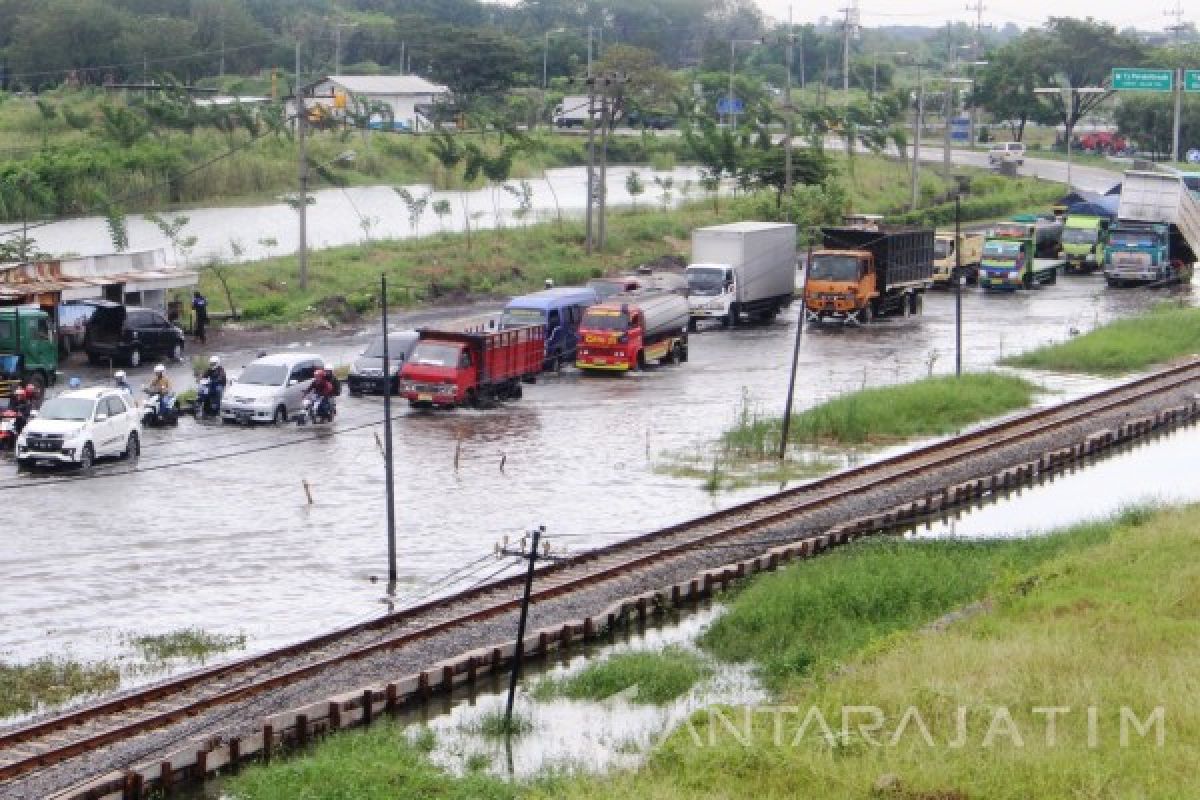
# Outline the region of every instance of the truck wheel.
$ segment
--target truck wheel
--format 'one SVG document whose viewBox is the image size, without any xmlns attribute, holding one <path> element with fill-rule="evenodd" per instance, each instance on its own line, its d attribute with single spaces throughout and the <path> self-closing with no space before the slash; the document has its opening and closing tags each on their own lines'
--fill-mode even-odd
<svg viewBox="0 0 1200 800">
<path fill-rule="evenodd" d="M 914 293 L 909 297 L 908 310 L 910 314 L 917 315 L 921 314 L 923 309 L 923 296 L 919 293 Z"/>
<path fill-rule="evenodd" d="M 739 316 L 738 305 L 734 303 L 730 306 L 726 320 L 726 327 L 732 328 L 738 326 Z"/>
<path fill-rule="evenodd" d="M 1056 267 L 1050 274 L 1046 282 L 1049 285 L 1055 285 L 1057 282 L 1058 271 Z"/>
<path fill-rule="evenodd" d="M 696 318 L 689 318 L 687 328 L 689 332 L 696 332 L 698 327 L 698 322 Z"/>
<path fill-rule="evenodd" d="M 860 324 L 865 326 L 870 324 L 874 317 L 873 309 L 870 302 L 858 311 L 857 318 Z"/>
</svg>

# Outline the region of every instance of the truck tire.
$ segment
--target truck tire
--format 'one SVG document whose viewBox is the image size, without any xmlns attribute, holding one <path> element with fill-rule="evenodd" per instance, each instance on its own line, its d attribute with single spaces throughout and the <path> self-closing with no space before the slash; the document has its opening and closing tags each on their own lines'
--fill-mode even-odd
<svg viewBox="0 0 1200 800">
<path fill-rule="evenodd" d="M 687 328 L 689 332 L 696 332 L 698 327 L 698 322 L 696 318 L 689 317 Z"/>
<path fill-rule="evenodd" d="M 1030 273 L 1025 274 L 1022 278 L 1022 287 L 1027 290 L 1033 289 L 1034 284 L 1033 275 L 1031 271 Z"/>
<path fill-rule="evenodd" d="M 874 317 L 874 311 L 871 303 L 869 302 L 861 308 L 857 315 L 858 324 L 865 326 L 870 325 Z"/>
<path fill-rule="evenodd" d="M 1057 282 L 1058 271 L 1056 267 L 1050 274 L 1046 282 L 1047 285 L 1055 285 Z"/>
<path fill-rule="evenodd" d="M 739 320 L 739 311 L 737 303 L 731 303 L 726 319 L 724 321 L 725 326 L 731 328 L 737 327 Z"/>
<path fill-rule="evenodd" d="M 909 296 L 908 311 L 913 315 L 918 315 L 922 313 L 923 307 L 923 296 L 920 292 L 915 292 Z"/>
</svg>

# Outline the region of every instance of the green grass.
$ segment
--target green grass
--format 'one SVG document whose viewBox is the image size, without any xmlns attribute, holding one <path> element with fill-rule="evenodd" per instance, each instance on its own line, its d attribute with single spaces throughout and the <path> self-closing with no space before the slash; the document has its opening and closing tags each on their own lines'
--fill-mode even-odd
<svg viewBox="0 0 1200 800">
<path fill-rule="evenodd" d="M 788 440 L 798 443 L 833 442 L 839 444 L 883 443 L 923 436 L 950 433 L 975 422 L 1028 406 L 1038 387 L 1018 377 L 996 373 L 967 373 L 960 377 L 948 376 L 926 378 L 912 383 L 853 391 L 793 415 Z M 761 417 L 743 408 L 736 425 L 722 435 L 721 444 L 727 451 L 744 456 L 769 456 L 778 452 L 782 428 L 782 417 Z"/>
<path fill-rule="evenodd" d="M 712 672 L 698 654 L 678 647 L 668 647 L 660 651 L 638 651 L 618 653 L 588 666 L 579 672 L 560 680 L 546 678 L 534 686 L 534 696 L 543 699 L 559 695 L 574 699 L 599 701 L 636 686 L 636 692 L 629 697 L 630 702 L 652 705 L 666 704 L 684 695 L 697 683 Z"/>
<path fill-rule="evenodd" d="M 809 454 L 790 453 L 782 462 L 772 454 L 764 453 L 756 457 L 743 457 L 724 450 L 711 453 L 705 447 L 694 452 L 672 451 L 660 455 L 661 460 L 654 463 L 652 468 L 655 473 L 688 480 L 699 480 L 708 492 L 728 491 L 762 485 L 784 484 L 794 481 L 811 479 L 830 473 L 839 467 L 839 461 Z"/>
<path fill-rule="evenodd" d="M 803 604 L 770 615 L 776 641 L 813 640 L 828 653 L 848 653 L 836 670 L 784 680 L 779 703 L 799 710 L 786 716 L 777 740 L 772 714 L 756 714 L 748 736 L 739 741 L 722 722 L 702 712 L 658 750 L 644 769 L 596 778 L 581 777 L 529 792 L 534 797 L 609 799 L 634 797 L 672 800 L 700 796 L 739 800 L 870 798 L 1016 800 L 1027 798 L 1170 799 L 1194 796 L 1195 765 L 1200 757 L 1200 706 L 1194 701 L 1200 638 L 1200 506 L 1149 513 L 1142 510 L 1041 540 L 983 546 L 944 544 L 908 559 L 870 558 L 902 544 L 862 548 L 762 579 L 734 605 L 776 604 L 784 597 Z M 951 607 L 987 594 L 992 601 L 984 610 L 943 626 L 925 627 L 943 605 L 923 598 L 941 595 Z M 1126 725 L 1127 742 L 1122 743 L 1122 708 L 1142 723 L 1163 708 L 1162 743 Z M 855 630 L 829 637 L 823 620 L 836 629 L 843 618 L 871 631 L 871 641 Z M 825 569 L 839 571 L 858 563 L 858 577 L 834 583 L 817 575 Z M 801 719 L 817 713 L 834 736 L 828 741 L 815 719 L 797 742 Z M 1047 708 L 1070 709 L 1057 715 L 1054 738 L 1050 739 Z M 761 651 L 769 646 L 764 632 L 743 645 Z M 1096 708 L 1095 738 L 1089 743 L 1088 708 Z M 743 735 L 741 708 L 725 717 Z M 965 714 L 965 736 L 958 746 L 958 714 Z M 876 720 L 871 708 L 883 715 L 879 729 L 863 728 Z M 753 591 L 775 582 L 777 591 L 765 595 Z M 900 616 L 892 633 L 880 620 Z M 917 717 L 930 735 L 927 742 L 914 721 Z M 877 783 L 891 783 L 895 790 L 875 791 Z"/>
<path fill-rule="evenodd" d="M 188 628 L 161 634 L 130 637 L 129 641 L 145 661 L 158 662 L 174 659 L 183 659 L 189 661 L 203 661 L 216 654 L 245 648 L 247 640 L 246 634 L 228 634 L 212 633 L 196 628 Z"/>
<path fill-rule="evenodd" d="M 234 800 L 393 800 L 397 798 L 419 798 L 423 800 L 510 800 L 518 796 L 518 788 L 510 783 L 473 770 L 461 777 L 454 776 L 431 763 L 428 754 L 435 743 L 431 736 L 411 741 L 399 726 L 385 722 L 366 730 L 336 735 L 324 741 L 310 754 L 278 761 L 268 766 L 249 767 L 223 784 L 224 795 Z"/>
<path fill-rule="evenodd" d="M 520 736 L 531 732 L 533 728 L 532 721 L 526 716 L 514 710 L 512 717 L 508 718 L 503 710 L 496 710 L 485 713 L 477 719 L 470 721 L 464 726 L 466 730 L 490 738 L 504 738 L 510 736 Z"/>
<path fill-rule="evenodd" d="M 86 664 L 74 660 L 45 657 L 26 664 L 7 664 L 0 661 L 0 718 L 33 711 L 43 707 L 56 707 L 75 697 L 112 691 L 120 684 L 120 673 L 116 667 L 107 663 Z"/>
<path fill-rule="evenodd" d="M 1066 342 L 1047 346 L 1004 359 L 1002 363 L 1012 366 L 1103 375 L 1116 375 L 1168 362 L 1174 359 L 1200 353 L 1200 309 L 1163 305 L 1141 316 L 1113 322 Z"/>
</svg>

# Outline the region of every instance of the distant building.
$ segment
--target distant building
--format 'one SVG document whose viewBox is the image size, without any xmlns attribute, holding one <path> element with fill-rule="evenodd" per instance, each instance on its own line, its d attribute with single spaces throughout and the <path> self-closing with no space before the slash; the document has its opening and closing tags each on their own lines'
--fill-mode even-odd
<svg viewBox="0 0 1200 800">
<path fill-rule="evenodd" d="M 323 78 L 305 87 L 310 104 L 323 106 L 335 117 L 341 117 L 349 96 L 360 97 L 370 103 L 379 103 L 390 107 L 396 129 L 415 131 L 427 130 L 433 126 L 430 120 L 432 110 L 437 104 L 447 102 L 451 96 L 448 87 L 434 83 L 415 75 L 384 76 L 380 75 L 366 75 L 358 76 L 336 75 Z"/>
<path fill-rule="evenodd" d="M 0 264 L 0 305 L 37 305 L 49 308 L 72 300 L 101 299 L 168 310 L 169 290 L 189 289 L 197 283 L 197 272 L 168 263 L 164 249 L 154 249 L 145 251 L 62 259 L 55 259 L 25 264 Z"/>
</svg>

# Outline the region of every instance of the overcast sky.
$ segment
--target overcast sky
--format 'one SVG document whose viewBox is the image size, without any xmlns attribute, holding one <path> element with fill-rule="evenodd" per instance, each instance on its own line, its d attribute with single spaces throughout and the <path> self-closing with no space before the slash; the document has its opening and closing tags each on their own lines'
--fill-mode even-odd
<svg viewBox="0 0 1200 800">
<path fill-rule="evenodd" d="M 984 23 L 1002 27 L 1011 22 L 1023 28 L 1042 24 L 1049 15 L 1081 17 L 1090 16 L 1110 22 L 1120 28 L 1133 26 L 1143 30 L 1160 30 L 1174 22 L 1175 18 L 1166 14 L 1167 9 L 1176 9 L 1178 0 L 1148 0 L 1142 3 L 1124 0 L 985 0 Z M 942 25 L 949 19 L 975 22 L 975 12 L 965 10 L 968 4 L 975 5 L 974 0 L 860 0 L 862 24 L 867 27 L 910 24 L 919 25 Z M 790 4 L 795 22 L 816 22 L 821 16 L 836 17 L 850 0 L 755 0 L 767 15 L 781 21 L 786 20 Z M 1183 0 L 1184 22 L 1200 22 L 1200 6 L 1193 0 Z"/>
</svg>

